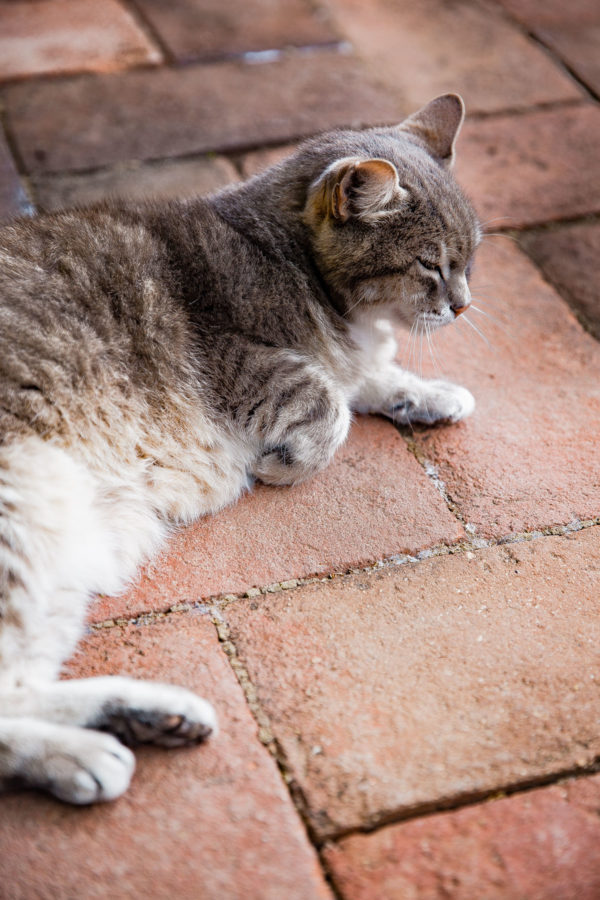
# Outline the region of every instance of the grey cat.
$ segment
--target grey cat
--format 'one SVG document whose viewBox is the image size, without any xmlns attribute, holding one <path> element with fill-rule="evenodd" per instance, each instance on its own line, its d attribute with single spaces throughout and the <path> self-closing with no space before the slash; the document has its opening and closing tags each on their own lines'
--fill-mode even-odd
<svg viewBox="0 0 600 900">
<path fill-rule="evenodd" d="M 290 158 L 246 183 L 205 198 L 166 203 L 108 204 L 17 222 L 0 231 L 0 785 L 37 786 L 73 804 L 109 800 L 127 790 L 135 760 L 126 745 L 150 741 L 170 747 L 202 740 L 217 728 L 212 706 L 183 688 L 119 677 L 58 681 L 59 670 L 82 634 L 87 601 L 94 592 L 114 593 L 121 590 L 173 527 L 232 503 L 254 478 L 276 485 L 295 484 L 324 468 L 346 438 L 353 411 L 380 413 L 402 423 L 455 422 L 473 411 L 474 399 L 466 389 L 443 381 L 426 381 L 396 366 L 393 324 L 434 328 L 451 322 L 469 306 L 468 268 L 481 234 L 474 212 L 451 176 L 455 142 L 464 114 L 462 99 L 452 93 L 438 98 L 397 127 L 333 132 L 307 142 Z"/>
</svg>

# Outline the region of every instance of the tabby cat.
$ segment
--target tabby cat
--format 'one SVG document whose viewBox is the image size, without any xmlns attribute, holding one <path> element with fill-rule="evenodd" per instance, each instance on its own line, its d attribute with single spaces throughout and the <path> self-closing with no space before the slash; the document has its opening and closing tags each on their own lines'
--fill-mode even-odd
<svg viewBox="0 0 600 900">
<path fill-rule="evenodd" d="M 155 552 L 172 527 L 231 504 L 256 479 L 272 485 L 294 485 L 324 468 L 347 435 L 353 411 L 381 414 L 401 423 L 456 422 L 473 411 L 474 399 L 466 389 L 441 380 L 426 381 L 396 366 L 393 324 L 433 329 L 451 322 L 469 306 L 468 270 L 480 233 L 475 214 L 451 176 L 455 139 L 465 115 L 461 98 L 450 93 L 435 100 L 396 127 L 329 133 L 306 142 L 293 156 L 251 180 L 208 197 L 173 202 L 107 203 L 16 222 L 0 230 L 0 785 L 39 787 L 66 801 L 81 804 L 116 798 L 127 789 L 135 765 L 128 745 L 147 741 L 170 747 L 201 741 L 217 728 L 212 706 L 183 688 L 116 677 L 58 681 L 60 669 L 82 634 L 88 599 L 96 592 L 112 594 L 123 589 L 141 562 Z"/>
</svg>

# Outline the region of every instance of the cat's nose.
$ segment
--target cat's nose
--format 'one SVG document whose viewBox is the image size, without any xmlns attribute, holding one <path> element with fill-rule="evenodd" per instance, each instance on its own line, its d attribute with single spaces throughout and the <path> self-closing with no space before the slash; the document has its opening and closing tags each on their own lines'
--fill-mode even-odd
<svg viewBox="0 0 600 900">
<path fill-rule="evenodd" d="M 468 309 L 470 305 L 470 301 L 461 305 L 457 305 L 451 304 L 451 308 L 455 315 L 457 317 L 463 313 Z"/>
</svg>

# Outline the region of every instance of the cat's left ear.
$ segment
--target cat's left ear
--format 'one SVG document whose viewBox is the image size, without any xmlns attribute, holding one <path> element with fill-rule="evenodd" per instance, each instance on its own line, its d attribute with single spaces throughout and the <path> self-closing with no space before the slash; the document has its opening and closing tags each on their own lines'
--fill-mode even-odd
<svg viewBox="0 0 600 900">
<path fill-rule="evenodd" d="M 439 163 L 444 168 L 451 169 L 455 159 L 455 142 L 463 122 L 465 113 L 464 103 L 459 94 L 450 93 L 438 97 L 401 123 L 398 127 L 399 132 L 407 132 L 413 135 L 423 142 L 430 153 Z"/>
</svg>

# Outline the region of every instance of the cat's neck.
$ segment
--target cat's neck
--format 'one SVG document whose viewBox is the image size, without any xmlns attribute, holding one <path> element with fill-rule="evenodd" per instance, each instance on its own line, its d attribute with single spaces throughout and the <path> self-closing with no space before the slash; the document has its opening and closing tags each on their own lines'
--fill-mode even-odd
<svg viewBox="0 0 600 900">
<path fill-rule="evenodd" d="M 337 317 L 344 317 L 345 303 L 324 279 L 313 257 L 306 227 L 301 217 L 307 186 L 305 177 L 295 175 L 293 168 L 284 165 L 278 169 L 256 177 L 241 185 L 226 189 L 210 198 L 209 203 L 220 217 L 247 240 L 260 247 L 264 253 L 280 262 L 286 262 L 303 272 L 319 301 Z"/>
</svg>

